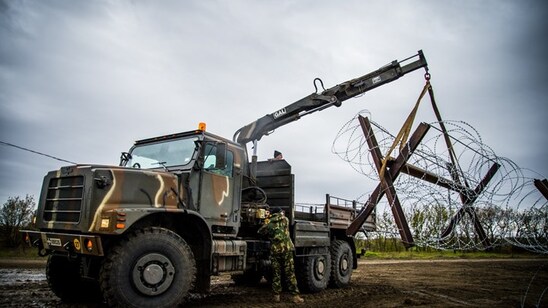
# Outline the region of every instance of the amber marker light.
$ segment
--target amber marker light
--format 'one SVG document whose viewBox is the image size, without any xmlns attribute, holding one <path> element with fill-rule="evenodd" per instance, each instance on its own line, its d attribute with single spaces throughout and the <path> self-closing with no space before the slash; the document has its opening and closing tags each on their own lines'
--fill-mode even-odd
<svg viewBox="0 0 548 308">
<path fill-rule="evenodd" d="M 85 246 L 88 251 L 91 252 L 93 251 L 93 242 L 89 239 L 85 239 Z"/>
<path fill-rule="evenodd" d="M 201 131 L 206 131 L 206 123 L 204 122 L 200 122 L 198 125 L 198 130 Z"/>
<path fill-rule="evenodd" d="M 118 229 L 122 229 L 125 228 L 125 224 L 126 220 L 125 215 L 126 217 L 126 213 L 122 212 L 117 212 L 118 217 L 117 218 L 116 228 Z"/>
</svg>

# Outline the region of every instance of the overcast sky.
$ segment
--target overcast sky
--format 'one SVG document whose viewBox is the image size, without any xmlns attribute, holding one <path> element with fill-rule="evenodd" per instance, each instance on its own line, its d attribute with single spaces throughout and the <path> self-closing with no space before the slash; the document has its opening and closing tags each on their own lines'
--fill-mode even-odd
<svg viewBox="0 0 548 308">
<path fill-rule="evenodd" d="M 230 138 L 238 128 L 314 92 L 312 81 L 317 76 L 329 87 L 372 71 L 396 59 L 404 59 L 422 49 L 428 61 L 438 104 L 444 119 L 466 121 L 478 130 L 484 142 L 500 155 L 511 159 L 521 167 L 533 169 L 544 177 L 548 174 L 548 114 L 547 59 L 548 5 L 542 1 L 237 1 L 19 1 L 0 0 L 0 140 L 78 163 L 118 164 L 120 151 L 127 151 L 136 139 L 195 129 L 199 122 L 207 122 L 208 131 Z M 269 159 L 275 149 L 282 151 L 296 174 L 296 199 L 300 202 L 323 202 L 325 192 L 352 199 L 367 192 L 377 183 L 360 175 L 330 151 L 338 130 L 360 110 L 368 108 L 374 120 L 396 133 L 413 106 L 424 83 L 423 72 L 416 71 L 399 80 L 344 103 L 342 107 L 328 109 L 281 128 L 258 143 L 260 159 Z M 0 144 L 0 202 L 4 203 L 9 196 L 32 194 L 38 199 L 44 174 L 67 164 L 62 162 Z M 433 122 L 433 114 L 426 103 L 421 109 L 417 121 Z"/>
</svg>

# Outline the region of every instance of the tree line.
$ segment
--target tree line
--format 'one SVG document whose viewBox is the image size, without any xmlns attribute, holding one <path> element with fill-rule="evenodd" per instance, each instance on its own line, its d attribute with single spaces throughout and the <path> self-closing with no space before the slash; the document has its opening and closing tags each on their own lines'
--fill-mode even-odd
<svg viewBox="0 0 548 308">
<path fill-rule="evenodd" d="M 462 251 L 473 250 L 480 250 L 514 246 L 537 252 L 548 252 L 548 211 L 546 207 L 523 210 L 497 206 L 492 204 L 463 211 L 458 222 L 454 227 L 449 236 L 441 239 L 441 234 L 448 226 L 458 209 L 450 209 L 446 206 L 441 204 L 434 204 L 427 206 L 411 206 L 404 209 L 407 220 L 415 242 L 415 249 L 426 251 L 449 249 Z M 376 230 L 367 233 L 365 237 L 360 239 L 357 246 L 363 246 L 368 250 L 381 252 L 402 251 L 406 248 L 401 242 L 399 231 L 389 208 L 385 207 L 376 211 Z M 473 210 L 486 235 L 486 241 L 482 241 L 478 235 L 474 226 L 474 217 L 470 214 Z"/>
</svg>

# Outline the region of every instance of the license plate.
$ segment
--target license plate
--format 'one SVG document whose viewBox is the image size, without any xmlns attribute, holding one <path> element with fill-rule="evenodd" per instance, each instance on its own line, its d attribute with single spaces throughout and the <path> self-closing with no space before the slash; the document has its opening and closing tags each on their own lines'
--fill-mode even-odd
<svg viewBox="0 0 548 308">
<path fill-rule="evenodd" d="M 47 238 L 47 242 L 48 246 L 56 246 L 60 247 L 62 246 L 61 241 L 59 238 Z"/>
</svg>

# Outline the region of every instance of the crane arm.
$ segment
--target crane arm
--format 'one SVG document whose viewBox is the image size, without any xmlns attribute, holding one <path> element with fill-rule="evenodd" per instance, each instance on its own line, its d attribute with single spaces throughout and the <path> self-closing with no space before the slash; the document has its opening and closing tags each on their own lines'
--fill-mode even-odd
<svg viewBox="0 0 548 308">
<path fill-rule="evenodd" d="M 317 78 L 313 81 L 317 91 L 289 105 L 263 117 L 237 130 L 234 136 L 233 140 L 244 145 L 251 141 L 256 141 L 267 135 L 277 128 L 297 120 L 304 116 L 327 108 L 333 106 L 339 107 L 345 101 L 380 86 L 393 81 L 408 73 L 424 67 L 428 74 L 427 62 L 422 51 L 420 49 L 417 54 L 401 61 L 396 60 L 372 72 L 360 77 L 350 80 L 318 93 L 317 82 L 319 82 L 323 89 L 323 82 Z"/>
</svg>

